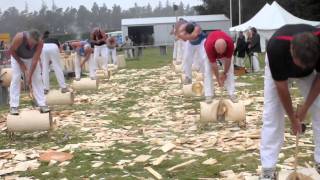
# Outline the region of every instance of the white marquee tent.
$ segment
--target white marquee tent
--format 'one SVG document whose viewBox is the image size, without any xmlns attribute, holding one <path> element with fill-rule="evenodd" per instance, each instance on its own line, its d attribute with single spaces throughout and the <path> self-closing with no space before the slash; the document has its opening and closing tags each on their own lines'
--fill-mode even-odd
<svg viewBox="0 0 320 180">
<path fill-rule="evenodd" d="M 261 47 L 264 52 L 265 49 L 266 40 L 270 38 L 275 31 L 281 27 L 287 24 L 309 24 L 313 26 L 320 26 L 320 21 L 310 21 L 299 18 L 293 15 L 280 6 L 275 0 L 271 5 L 267 3 L 256 15 L 246 22 L 240 25 L 233 27 L 230 28 L 230 31 L 233 32 L 245 31 L 251 28 L 251 27 L 255 27 L 258 31 L 261 37 Z"/>
</svg>

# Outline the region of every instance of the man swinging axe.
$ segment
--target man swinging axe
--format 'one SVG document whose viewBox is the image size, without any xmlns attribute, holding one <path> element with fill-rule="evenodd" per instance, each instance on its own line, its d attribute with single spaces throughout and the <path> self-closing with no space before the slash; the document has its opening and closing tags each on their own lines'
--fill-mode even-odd
<svg viewBox="0 0 320 180">
<path fill-rule="evenodd" d="M 315 148 L 314 156 L 316 169 L 320 174 L 320 99 L 318 96 L 320 92 L 320 31 L 313 26 L 301 24 L 295 25 L 286 25 L 277 30 L 271 38 L 267 46 L 264 87 L 264 100 L 263 123 L 261 135 L 261 143 L 260 150 L 262 169 L 261 179 L 266 180 L 273 180 L 277 178 L 276 167 L 278 156 L 284 141 L 285 121 L 285 113 L 291 122 L 291 127 L 293 134 L 300 134 L 302 130 L 301 123 L 305 118 L 308 111 L 311 113 L 314 136 Z M 289 85 L 292 81 L 296 82 L 301 93 L 304 98 L 304 102 L 301 107 L 296 111 L 293 105 L 289 90 Z"/>
</svg>

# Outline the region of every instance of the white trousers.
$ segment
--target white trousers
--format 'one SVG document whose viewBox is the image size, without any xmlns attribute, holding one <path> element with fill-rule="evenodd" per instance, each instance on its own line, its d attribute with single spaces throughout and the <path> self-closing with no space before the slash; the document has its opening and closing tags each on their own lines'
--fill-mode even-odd
<svg viewBox="0 0 320 180">
<path fill-rule="evenodd" d="M 17 107 L 19 106 L 19 102 L 21 87 L 21 76 L 23 72 L 21 71 L 20 66 L 16 60 L 14 59 L 16 58 L 11 57 L 12 78 L 10 88 L 10 107 Z M 44 86 L 42 81 L 40 65 L 39 66 L 39 62 L 36 67 L 32 76 L 32 85 L 33 95 L 39 106 L 45 106 L 46 104 L 44 92 Z M 26 66 L 29 72 L 30 72 L 31 65 L 32 63 L 32 59 L 24 59 L 20 58 Z"/>
<path fill-rule="evenodd" d="M 253 71 L 256 72 L 260 71 L 260 64 L 258 58 L 258 53 L 254 53 L 252 57 L 251 56 L 252 60 Z"/>
<path fill-rule="evenodd" d="M 261 134 L 261 141 L 260 152 L 262 167 L 265 168 L 272 168 L 276 167 L 278 156 L 284 141 L 285 121 L 285 111 L 278 96 L 278 93 L 273 79 L 271 75 L 267 55 L 265 59 L 266 63 L 265 69 L 264 92 L 264 100 L 263 123 Z M 312 123 L 314 136 L 315 146 L 315 152 L 314 157 L 316 162 L 320 164 L 320 99 L 319 96 L 309 110 L 312 116 Z M 300 92 L 305 99 L 308 94 L 316 75 L 315 73 L 314 73 L 306 77 L 293 79 L 289 79 L 290 81 L 293 80 L 297 82 Z"/>
<path fill-rule="evenodd" d="M 186 42 L 182 40 L 180 40 L 180 39 L 176 41 L 177 45 L 176 60 L 178 62 L 182 62 L 182 61 L 184 57 L 184 52 L 186 44 Z"/>
<path fill-rule="evenodd" d="M 204 40 L 198 45 L 193 45 L 189 43 L 191 42 L 186 42 L 185 46 L 183 62 L 183 70 L 185 74 L 185 76 L 191 79 L 192 79 L 192 65 L 195 64 L 195 65 L 200 71 L 204 76 L 204 82 L 205 96 L 208 97 L 212 97 L 213 95 L 213 86 L 212 77 L 211 66 L 206 53 L 205 50 L 204 46 L 205 40 Z"/>
<path fill-rule="evenodd" d="M 74 60 L 75 68 L 75 77 L 78 78 L 76 79 L 81 78 L 81 61 L 83 58 L 78 54 L 77 53 Z M 96 76 L 96 63 L 94 61 L 93 54 L 91 54 L 89 60 L 87 62 L 89 66 L 89 74 L 90 78 L 95 78 Z"/>
<path fill-rule="evenodd" d="M 177 58 L 177 49 L 178 45 L 177 40 L 174 40 L 173 51 L 173 60 L 174 62 Z"/>
<path fill-rule="evenodd" d="M 227 91 L 229 96 L 233 96 L 235 92 L 235 82 L 234 69 L 234 65 L 233 60 L 234 62 L 234 55 L 231 59 L 231 62 L 230 67 L 227 73 L 227 78 L 224 83 L 224 87 Z M 225 62 L 223 61 L 222 60 L 223 67 Z"/>
<path fill-rule="evenodd" d="M 106 70 L 107 68 L 108 70 L 108 61 L 107 46 L 105 45 L 101 45 L 103 46 L 94 46 L 94 53 L 93 58 L 95 63 L 100 66 L 101 65 L 102 67 L 101 68 Z"/>
<path fill-rule="evenodd" d="M 236 60 L 235 64 L 238 66 L 243 67 L 245 66 L 244 62 L 244 58 L 240 57 L 234 57 Z"/>
<path fill-rule="evenodd" d="M 55 44 L 51 43 L 49 44 L 44 44 L 41 55 L 42 71 L 42 77 L 45 89 L 48 90 L 50 89 L 50 60 L 53 69 L 55 73 L 56 78 L 61 89 L 62 88 L 66 88 L 66 86 L 63 72 L 61 64 L 60 52 L 58 46 Z"/>
<path fill-rule="evenodd" d="M 130 59 L 133 58 L 133 52 L 131 48 L 130 49 L 126 49 L 124 50 L 125 56 L 125 57 Z"/>
<path fill-rule="evenodd" d="M 110 62 L 112 62 L 112 64 L 117 65 L 117 57 L 116 48 L 110 49 L 112 48 L 107 48 L 107 53 L 108 61 L 107 59 L 108 64 Z M 110 56 L 111 54 L 112 61 L 110 61 Z"/>
</svg>

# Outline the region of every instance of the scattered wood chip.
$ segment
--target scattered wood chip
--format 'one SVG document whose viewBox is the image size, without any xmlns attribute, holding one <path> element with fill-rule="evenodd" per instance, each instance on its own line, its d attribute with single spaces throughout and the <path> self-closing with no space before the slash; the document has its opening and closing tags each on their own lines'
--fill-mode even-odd
<svg viewBox="0 0 320 180">
<path fill-rule="evenodd" d="M 217 161 L 218 160 L 214 159 L 211 158 L 207 160 L 202 163 L 204 165 L 212 165 L 217 163 Z"/>
<path fill-rule="evenodd" d="M 161 147 L 161 150 L 165 153 L 169 152 L 170 151 L 176 147 L 176 145 L 170 142 L 168 143 L 167 143 Z"/>
<path fill-rule="evenodd" d="M 198 160 L 193 159 L 191 160 L 190 160 L 186 162 L 179 164 L 168 169 L 166 170 L 168 171 L 172 171 L 179 168 L 189 165 L 197 161 Z"/>
<path fill-rule="evenodd" d="M 104 162 L 100 161 L 99 162 L 95 162 L 92 166 L 93 168 L 97 168 L 104 164 Z"/>
<path fill-rule="evenodd" d="M 219 173 L 221 175 L 219 176 L 226 177 L 235 176 L 235 172 L 234 174 L 233 170 L 225 170 L 227 171 L 223 171 Z"/>
<path fill-rule="evenodd" d="M 152 168 L 150 167 L 145 167 L 145 169 L 155 177 L 155 178 L 160 180 L 164 178 L 160 175 L 162 174 L 160 174 Z"/>
<path fill-rule="evenodd" d="M 154 160 L 152 163 L 153 166 L 155 166 L 159 165 L 167 158 L 167 154 L 163 155 L 162 155 Z"/>
<path fill-rule="evenodd" d="M 62 152 L 51 151 L 47 152 L 40 154 L 40 161 L 50 162 L 50 160 L 53 160 L 61 162 L 67 161 L 72 159 L 73 157 L 73 155 L 72 154 L 63 152 Z"/>
<path fill-rule="evenodd" d="M 142 163 L 147 161 L 152 157 L 149 155 L 140 155 L 134 159 L 134 162 Z"/>
</svg>

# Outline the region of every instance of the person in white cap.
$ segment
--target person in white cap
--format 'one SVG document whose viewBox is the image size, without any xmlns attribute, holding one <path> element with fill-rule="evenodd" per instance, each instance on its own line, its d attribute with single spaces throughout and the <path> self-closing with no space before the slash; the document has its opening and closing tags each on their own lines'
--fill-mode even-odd
<svg viewBox="0 0 320 180">
<path fill-rule="evenodd" d="M 75 80 L 78 81 L 81 79 L 81 71 L 83 68 L 86 62 L 88 62 L 89 66 L 89 75 L 92 80 L 95 80 L 96 78 L 96 63 L 92 57 L 93 49 L 91 45 L 88 41 L 73 41 L 75 42 L 71 42 L 71 46 L 75 49 L 76 53 L 75 60 L 74 58 L 75 70 Z M 83 61 L 81 61 L 82 57 L 84 58 Z"/>
<path fill-rule="evenodd" d="M 41 55 L 42 71 L 42 77 L 45 89 L 44 90 L 45 95 L 49 92 L 50 88 L 50 61 L 54 71 L 62 93 L 64 93 L 69 92 L 69 91 L 65 82 L 64 74 L 62 68 L 61 64 L 60 51 L 60 44 L 58 40 L 54 38 L 50 38 L 49 36 L 50 32 L 46 31 L 43 36 L 44 45 L 42 51 Z"/>
<path fill-rule="evenodd" d="M 11 47 L 10 46 L 11 58 L 12 78 L 10 88 L 10 114 L 15 115 L 19 115 L 19 109 L 18 111 L 21 86 L 21 75 L 24 74 L 27 82 L 32 91 L 32 93 L 35 99 L 37 104 L 40 108 L 40 113 L 46 113 L 50 111 L 50 110 L 46 104 L 44 92 L 44 86 L 42 81 L 40 65 L 40 57 L 43 46 L 43 42 L 40 36 L 40 32 L 37 30 L 32 30 L 28 31 L 22 32 L 17 33 L 13 39 Z"/>
<path fill-rule="evenodd" d="M 285 113 L 291 123 L 291 128 L 294 135 L 298 135 L 302 133 L 302 122 L 305 120 L 308 110 L 312 116 L 312 123 L 314 135 L 315 150 L 314 155 L 316 169 L 320 174 L 320 97 L 319 99 L 320 88 L 320 31 L 316 28 L 312 26 L 303 24 L 286 25 L 277 30 L 271 38 L 267 46 L 264 86 L 264 95 L 263 124 L 261 132 L 261 139 L 260 152 L 262 168 L 261 180 L 273 180 L 277 179 L 276 166 L 278 156 L 284 141 L 285 123 Z M 300 108 L 296 109 L 293 104 L 289 89 L 289 82 L 295 81 L 301 93 L 304 98 L 304 102 Z"/>
</svg>

